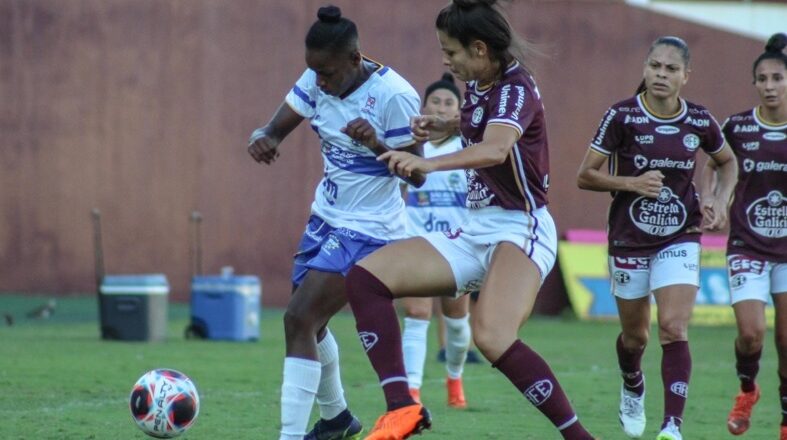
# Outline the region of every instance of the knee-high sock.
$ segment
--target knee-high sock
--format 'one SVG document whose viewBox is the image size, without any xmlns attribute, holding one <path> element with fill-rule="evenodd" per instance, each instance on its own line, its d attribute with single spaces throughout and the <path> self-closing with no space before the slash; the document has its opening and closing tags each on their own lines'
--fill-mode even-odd
<svg viewBox="0 0 787 440">
<path fill-rule="evenodd" d="M 681 426 L 683 414 L 687 396 L 692 364 L 688 341 L 679 341 L 666 344 L 662 346 L 663 352 L 661 368 L 664 388 L 664 420 L 662 428 L 671 418 L 676 425 Z"/>
<path fill-rule="evenodd" d="M 461 318 L 450 318 L 444 315 L 443 317 L 446 325 L 446 369 L 448 377 L 456 379 L 461 377 L 466 359 L 471 336 L 471 332 L 468 314 Z"/>
<path fill-rule="evenodd" d="M 641 396 L 645 389 L 643 377 L 641 369 L 641 360 L 644 352 L 644 348 L 632 350 L 626 349 L 623 345 L 621 333 L 616 340 L 616 350 L 620 369 L 624 384 L 624 388 L 629 391 Z"/>
<path fill-rule="evenodd" d="M 565 439 L 576 440 L 592 440 L 592 437 L 579 422 L 577 417 L 571 406 L 569 401 L 547 363 L 534 351 L 521 341 L 517 339 L 492 366 L 500 370 L 532 404 L 548 418 L 557 428 Z"/>
<path fill-rule="evenodd" d="M 380 381 L 389 411 L 414 403 L 410 395 L 402 352 L 401 332 L 398 319 L 393 303 L 393 297 L 389 289 L 370 272 L 359 266 L 354 266 L 346 275 L 346 283 L 348 299 L 356 319 L 356 326 L 360 340 Z"/>
<path fill-rule="evenodd" d="M 402 335 L 402 346 L 405 366 L 409 387 L 412 388 L 420 389 L 422 384 L 427 348 L 427 337 L 430 321 L 426 320 L 406 317 L 404 320 L 404 329 Z"/>
<path fill-rule="evenodd" d="M 741 384 L 741 390 L 745 392 L 750 392 L 755 390 L 756 377 L 759 370 L 759 363 L 763 349 L 751 354 L 744 354 L 740 352 L 736 345 L 735 349 L 736 363 L 736 372 Z"/>
<path fill-rule="evenodd" d="M 347 408 L 347 404 L 345 398 L 340 375 L 339 354 L 338 346 L 330 330 L 326 329 L 326 334 L 322 341 L 317 344 L 318 352 L 321 365 L 321 373 L 319 385 L 316 396 L 316 400 L 319 407 L 321 419 L 330 420 L 334 418 Z"/>
<path fill-rule="evenodd" d="M 787 378 L 779 374 L 779 382 L 780 380 L 779 392 L 781 403 L 782 415 L 781 426 L 787 426 Z"/>
<path fill-rule="evenodd" d="M 284 363 L 281 403 L 281 426 L 280 440 L 302 440 L 306 433 L 312 407 L 320 379 L 321 366 L 319 361 L 290 357 L 286 357 Z"/>
</svg>

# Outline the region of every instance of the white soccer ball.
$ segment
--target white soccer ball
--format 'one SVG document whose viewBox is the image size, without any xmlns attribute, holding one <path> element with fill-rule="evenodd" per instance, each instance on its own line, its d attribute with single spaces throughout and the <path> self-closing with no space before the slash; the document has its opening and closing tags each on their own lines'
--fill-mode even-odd
<svg viewBox="0 0 787 440">
<path fill-rule="evenodd" d="M 156 369 L 146 372 L 135 384 L 130 395 L 130 408 L 132 417 L 139 428 L 147 435 L 158 438 L 172 438 L 183 434 L 195 421 L 199 412 L 199 397 L 196 387 L 189 377 L 178 371 L 171 369 Z"/>
</svg>

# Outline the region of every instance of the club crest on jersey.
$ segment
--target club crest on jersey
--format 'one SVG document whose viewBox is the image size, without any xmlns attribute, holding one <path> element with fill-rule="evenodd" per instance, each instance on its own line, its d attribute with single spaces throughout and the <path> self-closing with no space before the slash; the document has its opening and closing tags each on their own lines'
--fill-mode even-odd
<svg viewBox="0 0 787 440">
<path fill-rule="evenodd" d="M 477 104 L 479 100 L 477 96 L 473 94 L 470 94 L 470 101 L 472 105 L 476 105 Z"/>
<path fill-rule="evenodd" d="M 613 275 L 613 279 L 615 280 L 616 284 L 623 286 L 629 283 L 631 278 L 629 274 L 627 272 L 623 271 L 615 271 Z"/>
<path fill-rule="evenodd" d="M 643 196 L 639 197 L 632 202 L 629 208 L 629 215 L 631 220 L 637 228 L 648 234 L 658 236 L 669 236 L 679 231 L 683 226 L 687 218 L 686 208 L 677 195 L 675 195 L 669 187 L 663 186 L 658 197 L 655 199 Z"/>
<path fill-rule="evenodd" d="M 731 289 L 738 289 L 744 286 L 747 280 L 747 277 L 743 274 L 739 274 L 732 276 L 730 279 L 730 285 Z"/>
<path fill-rule="evenodd" d="M 687 150 L 691 152 L 695 151 L 699 147 L 700 143 L 700 139 L 698 135 L 691 133 L 683 136 L 683 143 Z"/>
<path fill-rule="evenodd" d="M 484 110 L 482 107 L 478 107 L 473 111 L 471 121 L 471 125 L 476 126 L 478 126 L 482 120 L 484 115 Z"/>
<path fill-rule="evenodd" d="M 358 334 L 363 347 L 367 353 L 378 341 L 378 337 L 374 332 L 370 332 L 361 331 Z"/>
<path fill-rule="evenodd" d="M 780 238 L 787 237 L 787 198 L 779 191 L 775 190 L 770 192 L 764 197 L 758 199 L 752 202 L 746 210 L 746 216 L 748 224 L 752 231 L 764 237 L 775 238 Z"/>
<path fill-rule="evenodd" d="M 665 135 L 670 135 L 679 133 L 680 129 L 677 127 L 669 125 L 663 125 L 656 127 L 655 131 L 660 134 Z"/>
<path fill-rule="evenodd" d="M 362 109 L 361 112 L 368 114 L 373 114 L 376 102 L 376 98 L 368 94 L 367 99 L 365 105 Z"/>
</svg>

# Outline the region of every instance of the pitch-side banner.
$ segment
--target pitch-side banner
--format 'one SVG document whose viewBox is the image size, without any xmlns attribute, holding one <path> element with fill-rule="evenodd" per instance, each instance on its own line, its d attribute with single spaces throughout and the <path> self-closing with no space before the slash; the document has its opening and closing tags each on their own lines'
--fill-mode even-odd
<svg viewBox="0 0 787 440">
<path fill-rule="evenodd" d="M 575 314 L 582 319 L 617 319 L 617 309 L 614 297 L 611 293 L 608 266 L 607 246 L 605 242 L 594 243 L 565 241 L 560 241 L 558 247 L 558 259 L 570 301 Z M 692 320 L 693 324 L 735 324 L 735 319 L 730 303 L 729 288 L 727 279 L 725 251 L 724 247 L 713 247 L 703 246 L 701 255 L 700 288 L 697 293 L 696 304 Z M 773 322 L 773 309 L 770 305 L 766 308 L 767 322 Z M 655 319 L 655 306 L 653 310 Z"/>
</svg>

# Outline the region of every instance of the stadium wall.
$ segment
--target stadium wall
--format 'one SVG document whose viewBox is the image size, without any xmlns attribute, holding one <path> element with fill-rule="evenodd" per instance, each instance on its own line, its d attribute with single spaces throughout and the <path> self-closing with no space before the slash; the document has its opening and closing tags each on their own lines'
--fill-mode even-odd
<svg viewBox="0 0 787 440">
<path fill-rule="evenodd" d="M 245 151 L 248 133 L 265 123 L 304 68 L 302 39 L 322 2 L 279 0 L 1 0 L 0 11 L 0 291 L 67 294 L 94 291 L 91 207 L 102 209 L 106 266 L 109 273 L 165 273 L 169 278 L 175 298 L 188 299 L 189 267 L 189 214 L 194 209 L 202 211 L 205 272 L 217 273 L 222 266 L 234 266 L 237 273 L 258 274 L 263 280 L 263 302 L 272 307 L 287 303 L 291 257 L 306 221 L 315 186 L 321 174 L 321 160 L 312 132 L 304 123 L 283 143 L 280 159 L 271 167 L 255 164 Z M 756 103 L 750 76 L 751 61 L 760 53 L 763 43 L 610 1 L 520 1 L 509 10 L 513 24 L 546 54 L 532 63 L 547 110 L 551 155 L 551 208 L 560 232 L 570 228 L 603 228 L 609 195 L 580 192 L 575 186 L 575 171 L 607 105 L 631 95 L 641 78 L 641 64 L 651 40 L 667 33 L 684 37 L 693 49 L 692 75 L 684 97 L 708 106 L 719 119 Z M 446 0 L 359 1 L 332 0 L 359 25 L 363 52 L 401 72 L 420 91 L 443 72 L 433 26 L 434 15 Z M 560 277 L 550 277 L 538 309 L 548 314 L 565 304 Z"/>
</svg>

